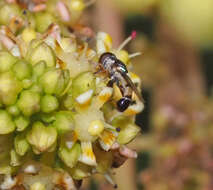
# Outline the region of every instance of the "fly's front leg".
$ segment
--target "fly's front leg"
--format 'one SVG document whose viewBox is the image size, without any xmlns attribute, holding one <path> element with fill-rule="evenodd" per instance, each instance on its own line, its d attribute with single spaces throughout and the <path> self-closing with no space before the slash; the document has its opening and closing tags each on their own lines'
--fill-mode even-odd
<svg viewBox="0 0 213 190">
<path fill-rule="evenodd" d="M 118 80 L 117 81 L 116 77 L 112 76 L 110 80 L 108 81 L 107 86 L 109 87 L 113 87 L 113 83 L 114 85 L 115 81 L 118 86 L 117 82 Z"/>
</svg>

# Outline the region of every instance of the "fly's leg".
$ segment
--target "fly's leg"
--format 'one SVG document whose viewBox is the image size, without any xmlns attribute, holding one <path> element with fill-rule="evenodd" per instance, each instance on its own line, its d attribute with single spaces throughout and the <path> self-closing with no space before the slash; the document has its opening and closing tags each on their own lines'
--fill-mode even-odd
<svg viewBox="0 0 213 190">
<path fill-rule="evenodd" d="M 114 82 L 115 83 L 117 83 L 115 84 L 119 86 L 119 82 L 116 77 L 112 76 L 110 80 L 108 81 L 107 86 L 109 87 L 113 87 Z"/>
</svg>

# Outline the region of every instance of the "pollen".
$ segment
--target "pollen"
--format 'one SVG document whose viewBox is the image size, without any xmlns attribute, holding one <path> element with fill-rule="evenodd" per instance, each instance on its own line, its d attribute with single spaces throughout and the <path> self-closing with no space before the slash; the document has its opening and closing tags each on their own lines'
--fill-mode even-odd
<svg viewBox="0 0 213 190">
<path fill-rule="evenodd" d="M 90 142 L 81 142 L 81 147 L 82 153 L 79 159 L 79 161 L 80 161 L 86 164 L 93 166 L 97 165 L 95 156 L 93 152 L 92 145 L 92 143 Z"/>
<path fill-rule="evenodd" d="M 104 103 L 107 102 L 112 95 L 113 91 L 113 89 L 109 87 L 105 87 L 100 93 L 98 97 L 100 101 Z"/>
<path fill-rule="evenodd" d="M 89 104 L 93 94 L 93 90 L 89 90 L 84 93 L 80 95 L 76 98 L 76 100 L 80 105 L 84 106 Z"/>
<path fill-rule="evenodd" d="M 102 134 L 101 133 L 100 141 L 99 139 L 100 144 L 104 150 L 108 151 L 115 141 L 116 136 L 113 132 L 108 130 L 104 130 Z"/>
<path fill-rule="evenodd" d="M 136 101 L 136 104 L 129 106 L 127 110 L 125 110 L 124 114 L 127 116 L 132 116 L 137 114 L 141 112 L 144 108 L 144 104 L 142 102 L 138 101 L 137 103 Z"/>
</svg>

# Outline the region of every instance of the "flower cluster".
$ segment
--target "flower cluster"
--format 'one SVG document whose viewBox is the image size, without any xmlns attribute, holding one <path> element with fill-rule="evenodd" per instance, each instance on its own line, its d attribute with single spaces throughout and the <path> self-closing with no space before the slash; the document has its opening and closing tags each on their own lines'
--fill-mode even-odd
<svg viewBox="0 0 213 190">
<path fill-rule="evenodd" d="M 10 4 L 1 1 L 0 18 L 0 109 L 0 145 L 0 171 L 0 189 L 18 189 L 45 190 L 61 188 L 69 190 L 76 189 L 80 180 L 95 173 L 104 174 L 110 181 L 111 168 L 120 166 L 127 157 L 137 157 L 136 153 L 124 146 L 136 137 L 140 129 L 134 122 L 135 115 L 143 110 L 143 104 L 133 92 L 132 97 L 135 103 L 123 112 L 119 112 L 116 108 L 116 101 L 122 97 L 120 89 L 115 83 L 113 87 L 107 87 L 109 77 L 96 73 L 98 60 L 101 54 L 109 51 L 115 53 L 119 59 L 129 67 L 131 55 L 121 48 L 112 50 L 112 38 L 102 31 L 97 34 L 95 48 L 89 47 L 88 43 L 68 31 L 65 26 L 61 26 L 50 13 L 51 6 L 49 5 L 47 10 L 34 14 L 39 6 L 48 6 L 44 3 L 38 4 L 34 3 L 27 5 L 30 11 L 21 9 L 13 0 Z M 76 9 L 83 10 L 77 0 L 73 0 L 66 6 L 69 10 Z M 129 76 L 140 90 L 140 78 L 135 74 L 129 71 Z M 60 10 L 66 5 L 59 1 L 56 6 Z M 58 16 L 63 19 L 63 14 Z"/>
</svg>

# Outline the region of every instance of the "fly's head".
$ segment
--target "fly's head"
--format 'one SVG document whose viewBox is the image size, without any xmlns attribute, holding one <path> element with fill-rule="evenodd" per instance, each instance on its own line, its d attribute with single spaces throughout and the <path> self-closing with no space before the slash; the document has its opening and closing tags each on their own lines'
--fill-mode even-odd
<svg viewBox="0 0 213 190">
<path fill-rule="evenodd" d="M 109 72 L 115 68 L 117 62 L 117 58 L 116 57 L 113 53 L 107 52 L 105 53 L 104 53 L 100 56 L 99 60 L 99 64 L 101 64 L 102 68 L 105 70 Z"/>
</svg>

